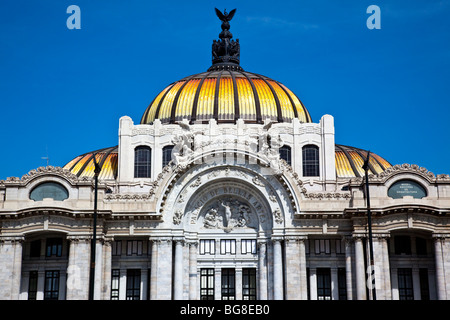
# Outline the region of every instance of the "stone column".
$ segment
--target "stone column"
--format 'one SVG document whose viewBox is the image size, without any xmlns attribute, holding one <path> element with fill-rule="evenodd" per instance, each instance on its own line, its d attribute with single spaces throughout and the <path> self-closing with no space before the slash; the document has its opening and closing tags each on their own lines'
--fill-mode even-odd
<svg viewBox="0 0 450 320">
<path fill-rule="evenodd" d="M 267 266 L 266 262 L 267 256 L 267 244 L 266 240 L 258 240 L 258 268 L 259 282 L 258 289 L 259 295 L 258 299 L 261 300 L 267 300 Z"/>
<path fill-rule="evenodd" d="M 150 241 L 152 247 L 151 248 L 151 268 L 150 273 L 151 271 L 150 278 L 150 299 L 152 300 L 156 300 L 157 298 L 157 281 L 158 251 L 159 240 L 151 238 Z"/>
<path fill-rule="evenodd" d="M 158 300 L 172 300 L 172 238 L 168 237 L 159 237 L 157 238 L 152 238 L 153 243 L 152 246 L 152 260 L 151 264 L 152 268 L 151 273 L 151 299 Z"/>
<path fill-rule="evenodd" d="M 286 300 L 298 300 L 301 298 L 300 295 L 301 282 L 300 281 L 300 264 L 299 245 L 297 237 L 285 237 L 285 264 L 286 286 Z"/>
<path fill-rule="evenodd" d="M 375 273 L 375 284 L 377 296 L 377 300 L 391 300 L 392 298 L 391 280 L 390 273 L 389 254 L 387 242 L 388 234 L 379 234 L 374 236 L 374 260 L 376 268 Z"/>
<path fill-rule="evenodd" d="M 192 300 L 198 300 L 197 287 L 198 287 L 197 278 L 197 253 L 198 241 L 196 240 L 190 240 L 192 241 L 188 242 L 189 248 L 189 299 Z"/>
<path fill-rule="evenodd" d="M 66 296 L 67 300 L 87 300 L 89 297 L 89 287 L 90 265 L 90 247 L 91 240 L 90 236 L 68 236 L 67 238 L 70 242 L 68 266 L 67 294 Z"/>
<path fill-rule="evenodd" d="M 174 239 L 175 243 L 175 254 L 174 277 L 174 300 L 182 300 L 183 298 L 183 244 L 184 240 L 180 238 L 176 238 Z"/>
<path fill-rule="evenodd" d="M 366 284 L 364 254 L 362 238 L 354 238 L 355 246 L 355 267 L 356 292 L 356 296 L 357 300 L 366 300 Z"/>
<path fill-rule="evenodd" d="M 221 300 L 221 269 L 219 268 L 214 268 L 214 300 Z M 238 287 L 238 280 L 236 279 L 236 290 Z M 238 274 L 238 270 L 236 268 L 236 278 L 237 278 Z M 242 288 L 242 283 L 240 287 Z M 235 293 L 238 295 L 238 292 Z M 238 298 L 237 298 L 238 300 L 240 299 Z"/>
<path fill-rule="evenodd" d="M 435 261 L 436 267 L 436 278 L 437 300 L 447 300 L 446 280 L 445 273 L 445 261 L 444 246 L 445 238 L 438 236 L 434 236 Z"/>
<path fill-rule="evenodd" d="M 310 300 L 317 300 L 317 272 L 316 268 L 311 268 L 309 269 L 310 273 Z"/>
<path fill-rule="evenodd" d="M 274 296 L 274 300 L 283 300 L 283 272 L 282 253 L 282 249 L 281 244 L 282 238 L 278 237 L 272 238 L 274 261 L 273 266 Z"/>
<path fill-rule="evenodd" d="M 95 276 L 94 285 L 94 300 L 100 300 L 101 298 L 102 277 L 103 269 L 103 242 L 98 240 L 96 242 L 96 247 L 95 268 L 95 273 L 94 278 Z"/>
<path fill-rule="evenodd" d="M 338 277 L 338 269 L 336 268 L 332 268 L 330 269 L 331 277 L 331 299 L 334 300 L 339 300 L 339 296 Z"/>
<path fill-rule="evenodd" d="M 0 265 L 2 269 L 0 273 L 0 300 L 18 300 L 20 292 L 21 273 L 22 265 L 22 246 L 24 238 L 22 236 L 18 237 L 0 237 Z"/>
<path fill-rule="evenodd" d="M 172 300 L 172 239 L 168 237 L 166 238 L 161 238 L 158 248 L 157 282 L 157 299 L 162 300 Z"/>
<path fill-rule="evenodd" d="M 299 243 L 298 241 L 299 249 L 299 258 L 300 280 L 300 288 L 296 289 L 300 291 L 300 296 L 299 298 L 303 300 L 307 300 L 308 299 L 307 284 L 307 277 L 306 256 L 306 243 L 307 237 L 299 237 Z"/>
<path fill-rule="evenodd" d="M 243 286 L 243 271 L 241 267 L 235 269 L 235 288 L 236 300 L 242 300 L 243 298 L 243 290 L 242 292 Z"/>
<path fill-rule="evenodd" d="M 413 290 L 413 294 L 414 300 L 421 300 L 421 293 L 419 272 L 419 268 L 412 268 L 412 272 Z"/>
<path fill-rule="evenodd" d="M 346 287 L 347 299 L 349 300 L 353 300 L 353 291 L 352 270 L 352 240 L 350 237 L 346 237 L 342 240 L 345 241 L 345 252 L 346 274 Z"/>
<path fill-rule="evenodd" d="M 391 294 L 392 300 L 399 300 L 398 281 L 398 277 L 397 268 L 391 268 L 390 273 L 391 271 Z"/>
<path fill-rule="evenodd" d="M 104 240 L 103 245 L 103 268 L 102 272 L 103 274 L 102 278 L 101 299 L 104 300 L 109 300 L 111 296 L 111 280 L 112 258 L 112 239 L 107 239 L 109 240 Z"/>
</svg>

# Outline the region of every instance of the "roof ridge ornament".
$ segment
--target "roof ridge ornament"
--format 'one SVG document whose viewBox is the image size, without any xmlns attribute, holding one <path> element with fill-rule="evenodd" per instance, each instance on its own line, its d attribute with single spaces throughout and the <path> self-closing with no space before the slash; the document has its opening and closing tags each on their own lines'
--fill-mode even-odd
<svg viewBox="0 0 450 320">
<path fill-rule="evenodd" d="M 240 48 L 239 39 L 232 40 L 233 34 L 229 31 L 230 27 L 230 22 L 234 16 L 236 9 L 234 9 L 227 13 L 225 8 L 223 14 L 219 9 L 215 8 L 216 14 L 218 18 L 222 21 L 221 27 L 222 31 L 219 35 L 220 40 L 213 40 L 212 49 L 212 65 L 207 71 L 226 70 L 236 70 L 243 71 L 242 67 L 240 67 Z"/>
</svg>

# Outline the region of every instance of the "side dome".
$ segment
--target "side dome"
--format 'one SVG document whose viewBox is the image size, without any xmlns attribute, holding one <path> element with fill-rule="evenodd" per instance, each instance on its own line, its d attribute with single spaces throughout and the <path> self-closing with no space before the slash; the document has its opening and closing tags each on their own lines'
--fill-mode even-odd
<svg viewBox="0 0 450 320">
<path fill-rule="evenodd" d="M 364 177 L 365 173 L 362 167 L 367 157 L 368 151 L 353 147 L 336 144 L 335 147 L 335 156 L 336 176 L 339 178 Z M 382 172 L 392 166 L 388 161 L 378 155 L 371 152 L 368 165 L 369 169 L 368 173 L 376 175 Z"/>
<path fill-rule="evenodd" d="M 261 124 L 268 118 L 273 121 L 282 122 L 291 122 L 296 117 L 302 122 L 312 122 L 309 112 L 297 96 L 284 85 L 277 81 L 261 75 L 240 70 L 213 70 L 183 78 L 171 84 L 158 94 L 145 111 L 141 119 L 141 124 L 152 124 L 156 118 L 163 123 L 175 123 L 187 118 L 191 123 L 202 123 L 214 119 L 219 123 L 233 123 L 239 119 L 243 119 L 245 123 L 257 123 Z"/>
<path fill-rule="evenodd" d="M 101 169 L 99 176 L 99 180 L 114 180 L 117 178 L 118 170 L 118 146 L 115 146 L 86 153 L 78 156 L 73 159 L 66 164 L 63 168 L 80 177 L 87 177 L 91 178 L 94 177 L 94 171 L 95 167 L 94 162 L 94 156 Z"/>
</svg>

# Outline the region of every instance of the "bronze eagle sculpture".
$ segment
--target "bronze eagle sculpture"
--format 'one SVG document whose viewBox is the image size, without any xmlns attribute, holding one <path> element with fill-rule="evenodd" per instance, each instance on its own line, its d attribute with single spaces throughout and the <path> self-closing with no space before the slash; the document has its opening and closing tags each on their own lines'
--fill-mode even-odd
<svg viewBox="0 0 450 320">
<path fill-rule="evenodd" d="M 219 9 L 215 8 L 216 14 L 221 21 L 223 22 L 227 22 L 231 21 L 236 11 L 236 9 L 231 10 L 228 14 L 225 9 L 223 14 Z"/>
</svg>

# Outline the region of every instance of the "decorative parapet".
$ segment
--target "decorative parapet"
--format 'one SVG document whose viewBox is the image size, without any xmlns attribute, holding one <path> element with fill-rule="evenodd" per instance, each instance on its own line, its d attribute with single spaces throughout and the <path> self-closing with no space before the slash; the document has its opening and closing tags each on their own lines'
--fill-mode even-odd
<svg viewBox="0 0 450 320">
<path fill-rule="evenodd" d="M 376 183 L 384 183 L 390 178 L 398 174 L 405 173 L 412 173 L 418 175 L 422 177 L 431 183 L 450 183 L 450 175 L 446 174 L 442 174 L 436 175 L 430 171 L 423 167 L 421 167 L 415 164 L 405 164 L 407 163 L 401 165 L 397 164 L 385 170 L 377 175 L 369 174 L 369 182 Z M 355 186 L 360 186 L 363 182 L 365 178 L 359 177 L 350 180 L 350 185 Z"/>
<path fill-rule="evenodd" d="M 72 184 L 76 184 L 80 182 L 87 182 L 89 183 L 94 179 L 89 177 L 78 177 L 74 174 L 67 170 L 60 167 L 49 166 L 45 167 L 41 167 L 32 170 L 22 176 L 21 178 L 17 177 L 9 177 L 5 180 L 0 180 L 0 186 L 15 185 L 25 185 L 32 180 L 38 177 L 48 175 L 55 175 L 66 179 Z"/>
</svg>

